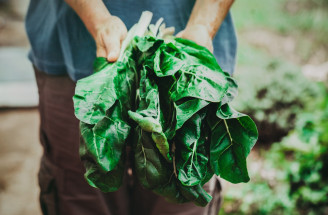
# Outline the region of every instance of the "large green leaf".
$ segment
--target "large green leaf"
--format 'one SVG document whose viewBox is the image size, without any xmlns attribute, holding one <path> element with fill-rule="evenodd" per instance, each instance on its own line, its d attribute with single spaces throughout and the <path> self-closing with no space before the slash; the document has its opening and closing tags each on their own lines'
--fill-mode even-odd
<svg viewBox="0 0 328 215">
<path fill-rule="evenodd" d="M 160 122 L 160 110 L 159 95 L 158 88 L 155 82 L 150 80 L 147 76 L 148 72 L 145 67 L 141 72 L 140 86 L 139 91 L 140 97 L 139 106 L 136 112 L 129 111 L 128 113 L 131 119 L 133 119 L 144 131 L 151 132 L 152 138 L 160 152 L 167 161 L 171 161 L 169 150 L 169 144 L 163 130 L 162 126 Z"/>
<path fill-rule="evenodd" d="M 210 102 L 201 99 L 193 98 L 188 99 L 188 100 L 181 102 L 180 101 L 178 105 L 175 101 L 174 103 L 176 110 L 176 120 L 177 118 L 176 130 L 182 127 L 182 125 L 196 113 L 203 108 L 207 106 Z"/>
<path fill-rule="evenodd" d="M 228 87 L 228 83 L 226 79 L 226 76 L 203 65 L 197 64 L 189 64 L 181 68 L 176 76 L 177 80 L 174 84 L 170 90 L 172 100 L 175 101 L 185 97 L 193 97 L 201 99 L 212 102 L 220 102 L 226 91 Z"/>
<path fill-rule="evenodd" d="M 154 56 L 155 56 L 152 62 L 154 71 L 158 77 L 172 76 L 182 68 L 185 64 L 185 62 L 180 58 L 182 57 L 181 50 L 177 49 L 173 44 L 174 43 L 163 43 L 158 49 L 155 53 Z"/>
<path fill-rule="evenodd" d="M 193 41 L 181 38 L 175 38 L 175 45 L 177 49 L 182 51 L 184 56 L 183 55 L 183 60 L 188 64 L 198 64 L 203 65 L 211 69 L 212 70 L 218 71 L 218 73 L 223 73 L 222 69 L 219 66 L 215 57 L 208 49 L 204 47 L 199 45 Z"/>
<path fill-rule="evenodd" d="M 85 142 L 85 146 L 98 164 L 100 168 L 104 171 L 110 171 L 114 169 L 118 163 L 121 157 L 121 154 L 130 130 L 130 126 L 123 121 L 118 118 L 111 118 L 106 116 L 93 127 L 90 132 L 88 127 L 82 122 L 80 126 L 82 136 Z M 116 103 L 113 107 L 111 112 L 115 112 L 115 106 L 117 110 L 120 103 Z"/>
<path fill-rule="evenodd" d="M 159 195 L 164 197 L 167 201 L 174 203 L 183 203 L 191 201 L 187 199 L 186 199 L 181 192 L 179 188 L 179 183 L 180 183 L 172 174 L 172 176 L 169 181 L 154 189 L 152 189 L 153 192 Z"/>
<path fill-rule="evenodd" d="M 127 111 L 133 108 L 136 95 L 136 78 L 137 74 L 135 62 L 131 59 L 130 59 L 126 61 L 126 69 L 122 70 L 118 70 L 116 75 L 113 81 L 115 89 L 117 100 L 119 100 L 121 105 L 121 112 L 119 117 L 123 119 L 123 120 L 127 120 L 128 118 Z"/>
<path fill-rule="evenodd" d="M 153 139 L 152 141 L 151 133 L 143 131 L 141 128 L 137 128 L 135 138 L 137 139 L 134 149 L 135 168 L 139 181 L 145 188 L 152 189 L 160 186 L 168 182 L 173 172 L 170 167 L 170 166 L 160 154 L 158 150 L 155 146 Z"/>
<path fill-rule="evenodd" d="M 212 123 L 212 130 L 210 150 L 210 160 L 211 166 L 215 173 L 225 179 L 233 183 L 247 182 L 249 179 L 246 163 L 246 158 L 257 140 L 258 134 L 255 124 L 248 116 L 237 112 L 226 104 L 218 108 L 216 115 L 220 120 L 213 127 Z"/>
<path fill-rule="evenodd" d="M 108 172 L 104 172 L 98 167 L 96 163 L 85 161 L 84 163 L 86 170 L 85 177 L 88 183 L 93 187 L 98 188 L 103 192 L 112 192 L 116 191 L 121 187 L 123 180 L 124 172 L 125 168 L 125 164 L 124 161 L 126 159 L 122 157 L 120 161 L 114 170 Z"/>
<path fill-rule="evenodd" d="M 177 160 L 178 178 L 183 185 L 188 186 L 192 186 L 200 184 L 203 179 L 206 175 L 207 169 L 207 163 L 208 159 L 206 153 L 204 142 L 205 142 L 204 127 L 202 126 L 202 122 L 204 115 L 195 114 L 192 118 L 190 118 L 178 132 L 175 139 L 175 143 L 177 148 L 178 154 Z"/>
<path fill-rule="evenodd" d="M 97 57 L 94 61 L 93 65 L 93 69 L 94 73 L 101 71 L 104 67 L 108 66 L 109 63 L 108 62 L 106 58 L 104 57 Z"/>
<path fill-rule="evenodd" d="M 207 193 L 202 187 L 200 184 L 191 187 L 189 186 L 185 186 L 181 184 L 179 185 L 179 189 L 183 196 L 190 201 L 195 203 L 196 205 L 204 207 L 212 200 L 212 196 Z"/>
<path fill-rule="evenodd" d="M 152 69 L 153 69 L 157 77 L 174 76 L 175 81 L 170 89 L 171 98 L 174 102 L 185 97 L 193 97 L 212 102 L 220 102 L 227 90 L 229 84 L 227 79 L 229 75 L 223 72 L 217 63 L 214 56 L 205 48 L 187 40 L 185 40 L 180 38 L 161 44 L 155 53 L 155 57 L 145 63 Z"/>
<path fill-rule="evenodd" d="M 81 122 L 80 125 L 81 134 L 80 143 L 80 153 L 81 159 L 84 163 L 86 170 L 85 177 L 88 183 L 92 186 L 100 189 L 104 192 L 112 192 L 118 190 L 121 185 L 123 180 L 124 169 L 124 156 L 121 156 L 120 160 L 117 166 L 112 170 L 108 172 L 103 171 L 103 170 L 98 164 L 88 147 L 88 142 L 93 141 L 93 125 L 89 125 L 85 123 Z"/>
<path fill-rule="evenodd" d="M 117 98 L 115 88 L 113 82 L 118 70 L 125 70 L 125 66 L 120 63 L 108 65 L 102 70 L 86 78 L 82 79 L 77 82 L 75 90 L 75 94 L 73 98 L 74 103 L 75 115 L 80 121 L 90 124 L 95 124 L 105 117 L 107 111 L 115 102 Z"/>
</svg>

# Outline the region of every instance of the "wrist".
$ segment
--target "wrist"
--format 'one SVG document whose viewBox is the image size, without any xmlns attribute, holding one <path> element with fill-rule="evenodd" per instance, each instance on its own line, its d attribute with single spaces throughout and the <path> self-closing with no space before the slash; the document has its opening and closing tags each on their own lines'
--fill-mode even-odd
<svg viewBox="0 0 328 215">
<path fill-rule="evenodd" d="M 214 36 L 215 35 L 211 32 L 213 32 L 213 29 L 209 26 L 205 24 L 195 23 L 188 23 L 185 29 L 185 30 L 189 31 L 190 30 L 195 31 L 197 29 L 198 32 L 199 30 L 199 33 L 208 35 L 212 40 Z"/>
</svg>

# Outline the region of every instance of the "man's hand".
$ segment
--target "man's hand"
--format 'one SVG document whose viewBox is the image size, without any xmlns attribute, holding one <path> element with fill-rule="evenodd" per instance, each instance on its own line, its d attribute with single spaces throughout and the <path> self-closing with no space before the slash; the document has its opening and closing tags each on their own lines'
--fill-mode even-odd
<svg viewBox="0 0 328 215">
<path fill-rule="evenodd" d="M 127 33 L 127 30 L 125 25 L 120 18 L 111 15 L 104 4 L 102 0 L 65 0 L 75 11 L 79 16 L 94 39 L 96 43 L 97 49 L 97 57 L 105 57 L 108 61 L 113 62 L 117 60 L 119 56 L 122 42 L 125 38 Z"/>
<path fill-rule="evenodd" d="M 205 26 L 198 24 L 196 25 L 192 25 L 187 27 L 182 31 L 180 32 L 175 36 L 191 40 L 195 42 L 199 45 L 206 47 L 212 54 L 213 52 L 213 44 L 212 39 L 210 35 L 207 30 L 206 26 Z"/>
<path fill-rule="evenodd" d="M 111 15 L 109 19 L 104 21 L 105 22 L 98 23 L 93 34 L 92 34 L 95 40 L 97 48 L 97 57 L 105 57 L 110 62 L 114 62 L 118 59 L 120 52 L 122 42 L 125 38 L 127 34 L 127 29 L 125 25 L 120 18 Z"/>
</svg>

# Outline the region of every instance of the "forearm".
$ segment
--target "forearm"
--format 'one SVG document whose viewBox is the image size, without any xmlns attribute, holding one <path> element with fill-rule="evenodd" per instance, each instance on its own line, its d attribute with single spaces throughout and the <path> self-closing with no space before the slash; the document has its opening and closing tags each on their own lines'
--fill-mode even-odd
<svg viewBox="0 0 328 215">
<path fill-rule="evenodd" d="M 104 4 L 102 0 L 65 0 L 68 5 L 73 8 L 73 9 L 79 16 L 92 36 L 96 39 L 97 30 L 99 22 L 100 23 L 102 23 L 109 19 L 111 16 L 109 12 Z"/>
<path fill-rule="evenodd" d="M 193 9 L 187 25 L 186 28 L 196 25 L 201 25 L 205 26 L 208 31 L 209 35 L 213 38 L 220 27 L 234 1 L 235 0 L 196 0 L 196 2 Z"/>
</svg>

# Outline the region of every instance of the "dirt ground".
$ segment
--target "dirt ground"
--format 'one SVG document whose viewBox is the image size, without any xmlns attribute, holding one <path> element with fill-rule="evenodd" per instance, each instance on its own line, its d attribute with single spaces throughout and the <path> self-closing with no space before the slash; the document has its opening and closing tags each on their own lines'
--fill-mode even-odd
<svg viewBox="0 0 328 215">
<path fill-rule="evenodd" d="M 39 117 L 37 109 L 14 109 L 0 110 L 0 165 L 0 215 L 39 215 L 41 214 L 38 201 L 39 190 L 37 182 L 37 174 L 39 167 L 39 161 L 42 151 L 38 137 Z"/>
<path fill-rule="evenodd" d="M 0 215 L 41 215 L 38 199 L 39 193 L 39 189 L 37 179 L 37 174 L 39 167 L 39 162 L 42 150 L 39 141 L 38 133 L 39 123 L 39 116 L 36 108 L 20 109 L 14 108 L 0 109 Z M 0 3 L 0 49 L 11 47 L 25 49 L 29 46 L 24 27 L 24 18 L 29 0 L 11 0 Z M 0 65 L 0 73 L 5 72 L 4 67 Z"/>
</svg>

